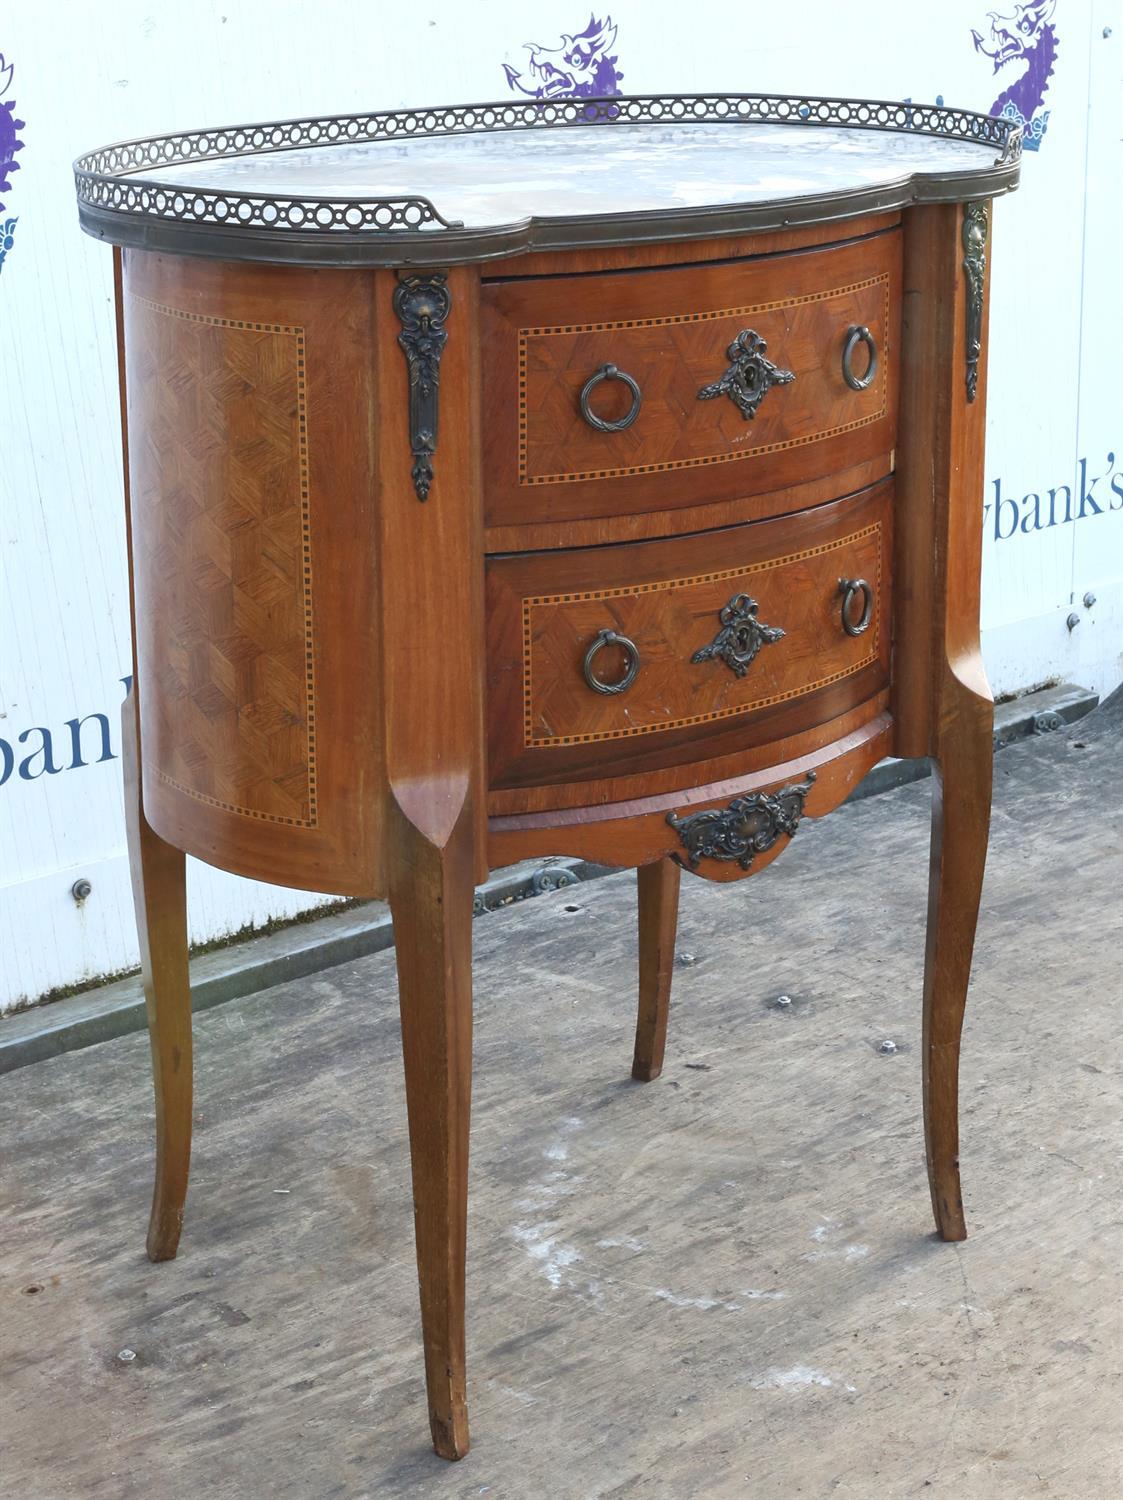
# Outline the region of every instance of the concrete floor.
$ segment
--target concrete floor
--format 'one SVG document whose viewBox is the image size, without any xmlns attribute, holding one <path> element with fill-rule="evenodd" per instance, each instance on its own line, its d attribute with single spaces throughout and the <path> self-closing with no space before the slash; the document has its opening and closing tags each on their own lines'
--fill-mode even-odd
<svg viewBox="0 0 1123 1500">
<path fill-rule="evenodd" d="M 1002 751 L 997 763 L 994 833 L 965 1042 L 963 1160 L 970 1240 L 954 1247 L 933 1239 L 920 1140 L 919 1019 L 929 783 L 905 787 L 805 825 L 787 853 L 757 881 L 721 886 L 686 879 L 670 1040 L 664 1078 L 648 1087 L 629 1083 L 634 977 L 634 879 L 624 874 L 489 915 L 476 925 L 477 1037 L 469 1260 L 469 1359 L 474 1452 L 456 1467 L 430 1455 L 423 1398 L 393 958 L 388 952 L 218 1008 L 197 1019 L 197 1150 L 180 1260 L 154 1268 L 142 1256 L 150 1170 L 148 1062 L 143 1038 L 119 1040 L 22 1069 L 1 1082 L 0 1473 L 3 1492 L 27 1500 L 391 1500 L 400 1496 L 545 1500 L 827 1497 L 1113 1497 L 1123 1490 L 1123 1189 L 1120 1161 L 1123 819 L 1123 704 L 1062 733 Z"/>
</svg>

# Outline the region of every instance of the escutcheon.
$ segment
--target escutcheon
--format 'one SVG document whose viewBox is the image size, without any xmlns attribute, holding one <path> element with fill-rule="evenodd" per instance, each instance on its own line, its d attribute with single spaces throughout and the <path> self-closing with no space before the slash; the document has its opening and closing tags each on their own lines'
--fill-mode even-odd
<svg viewBox="0 0 1123 1500">
<path fill-rule="evenodd" d="M 711 643 L 695 652 L 691 658 L 693 664 L 719 658 L 731 669 L 738 678 L 743 678 L 762 647 L 767 644 L 775 644 L 786 635 L 782 628 L 764 624 L 757 619 L 758 601 L 743 593 L 735 596 L 720 610 L 721 627 Z"/>
<path fill-rule="evenodd" d="M 813 770 L 802 783 L 788 785 L 775 793 L 756 793 L 735 799 L 727 808 L 708 809 L 680 818 L 673 812 L 667 814 L 667 822 L 678 834 L 687 854 L 689 868 L 695 871 L 703 858 L 737 863 L 748 872 L 756 855 L 770 849 L 781 835 L 794 836 L 802 817 L 804 801 L 816 779 Z"/>
<path fill-rule="evenodd" d="M 766 341 L 754 329 L 743 329 L 728 348 L 727 356 L 730 361 L 728 368 L 718 380 L 699 389 L 697 399 L 711 399 L 726 394 L 746 419 L 752 419 L 764 397 L 773 386 L 791 383 L 796 379 L 794 372 L 780 368 L 765 357 Z"/>
</svg>

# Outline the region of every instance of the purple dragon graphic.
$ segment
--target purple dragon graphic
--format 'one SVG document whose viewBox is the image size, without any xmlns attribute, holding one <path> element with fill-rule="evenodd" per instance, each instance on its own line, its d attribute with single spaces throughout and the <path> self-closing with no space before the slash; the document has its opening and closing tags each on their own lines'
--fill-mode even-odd
<svg viewBox="0 0 1123 1500">
<path fill-rule="evenodd" d="M 1051 111 L 1041 108 L 1058 50 L 1055 25 L 1051 21 L 1057 0 L 1031 0 L 1027 5 L 1017 4 L 1011 14 L 988 13 L 991 34 L 986 39 L 977 31 L 972 31 L 975 49 L 993 60 L 995 75 L 1011 64 L 1021 65 L 1023 70 L 1015 81 L 991 105 L 990 112 L 1012 119 L 1023 126 L 1025 150 L 1038 150 L 1047 128 Z"/>
<path fill-rule="evenodd" d="M 608 55 L 616 40 L 617 28 L 609 15 L 602 21 L 591 14 L 585 30 L 575 35 L 562 34 L 560 46 L 552 49 L 533 43 L 524 44 L 530 55 L 529 65 L 523 73 L 509 64 L 503 65 L 509 87 L 532 98 L 620 96 L 618 84 L 622 74 L 616 69 L 617 57 Z"/>
<path fill-rule="evenodd" d="M 2 98 L 10 88 L 14 69 L 12 65 L 6 65 L 4 55 L 0 52 L 0 193 L 11 191 L 10 175 L 20 168 L 14 157 L 24 146 L 18 134 L 25 122 L 15 117 L 15 101 Z M 14 242 L 14 234 L 17 218 L 3 218 L 4 204 L 0 200 L 0 269 Z"/>
</svg>

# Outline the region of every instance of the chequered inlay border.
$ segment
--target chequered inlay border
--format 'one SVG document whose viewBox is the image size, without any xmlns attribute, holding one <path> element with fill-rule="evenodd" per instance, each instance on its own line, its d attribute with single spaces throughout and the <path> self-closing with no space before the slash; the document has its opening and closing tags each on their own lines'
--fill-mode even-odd
<svg viewBox="0 0 1123 1500">
<path fill-rule="evenodd" d="M 312 589 L 311 516 L 305 331 L 302 327 L 223 318 L 171 307 L 135 293 L 129 293 L 133 301 L 153 311 L 185 321 L 243 331 L 287 335 L 296 339 L 298 448 L 301 525 L 302 575 L 302 607 L 304 626 L 305 684 L 309 818 L 300 819 L 244 807 L 188 788 L 149 762 L 149 767 L 162 782 L 180 793 L 206 805 L 252 819 L 293 827 L 316 828 L 318 824 L 315 697 L 314 632 Z"/>
<path fill-rule="evenodd" d="M 883 547 L 882 521 L 877 521 L 843 537 L 797 552 L 757 563 L 683 578 L 573 593 L 529 597 L 522 601 L 524 715 L 524 749 L 537 749 L 589 743 L 664 732 L 740 715 L 811 693 L 858 673 L 878 658 Z M 600 600 L 687 588 L 697 585 L 748 577 L 848 547 L 877 534 L 877 561 L 875 579 L 875 606 L 872 630 L 865 638 L 870 646 L 865 655 L 848 667 L 785 691 L 706 713 L 644 725 L 573 735 L 535 735 L 532 672 L 533 608 Z"/>
<path fill-rule="evenodd" d="M 883 328 L 888 331 L 890 299 L 889 274 L 884 274 L 830 290 L 746 306 L 711 311 L 606 322 L 518 329 L 518 413 L 519 429 L 518 458 L 519 484 L 529 486 L 553 483 L 570 483 L 678 470 L 744 460 L 821 441 L 876 423 L 886 415 L 888 394 L 889 350 L 884 349 L 880 377 L 882 400 L 880 409 L 859 419 L 800 437 L 723 453 L 575 473 L 532 475 L 528 474 L 528 350 L 530 338 L 627 330 L 742 317 L 819 302 L 882 285 L 884 296 Z"/>
</svg>

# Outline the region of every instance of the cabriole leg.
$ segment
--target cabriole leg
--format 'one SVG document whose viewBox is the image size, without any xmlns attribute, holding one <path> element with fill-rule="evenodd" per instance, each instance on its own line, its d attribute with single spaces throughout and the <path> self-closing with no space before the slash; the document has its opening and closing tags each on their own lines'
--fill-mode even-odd
<svg viewBox="0 0 1123 1500">
<path fill-rule="evenodd" d="M 956 712 L 944 724 L 934 767 L 928 920 L 923 1012 L 923 1082 L 926 1153 L 933 1208 L 938 1232 L 945 1241 L 966 1238 L 959 1169 L 958 1084 L 960 1042 L 987 849 L 993 762 L 992 734 L 993 709 L 988 696 L 960 685 Z"/>
<path fill-rule="evenodd" d="M 673 968 L 681 869 L 673 859 L 665 858 L 657 862 L 639 867 L 637 873 L 639 944 L 639 1004 L 632 1077 L 640 1081 L 651 1081 L 659 1076 L 663 1066 Z"/>
<path fill-rule="evenodd" d="M 181 1232 L 190 1163 L 192 1120 L 192 1027 L 186 908 L 186 855 L 161 839 L 147 823 L 142 805 L 136 703 L 131 691 L 122 708 L 122 744 L 127 838 L 154 1078 L 156 1126 L 156 1174 L 147 1242 L 148 1257 L 156 1262 L 175 1258 Z"/>
<path fill-rule="evenodd" d="M 464 810 L 443 846 L 433 842 L 404 816 L 399 818 L 390 877 L 390 898 L 396 946 L 411 1153 L 417 1255 L 430 1422 L 435 1450 L 443 1458 L 460 1459 L 469 1449 L 466 1397 L 464 1312 L 472 1021 L 471 930 L 474 885 L 472 820 Z"/>
</svg>

